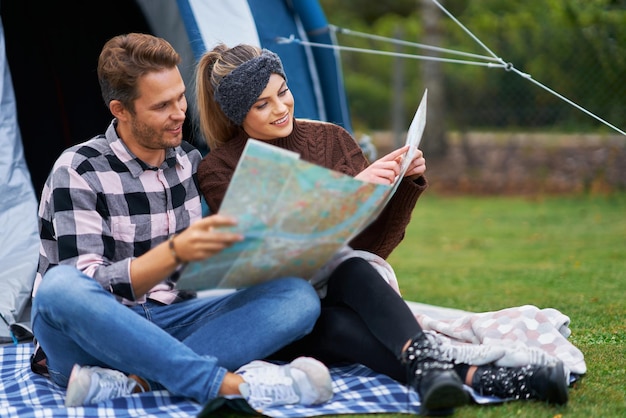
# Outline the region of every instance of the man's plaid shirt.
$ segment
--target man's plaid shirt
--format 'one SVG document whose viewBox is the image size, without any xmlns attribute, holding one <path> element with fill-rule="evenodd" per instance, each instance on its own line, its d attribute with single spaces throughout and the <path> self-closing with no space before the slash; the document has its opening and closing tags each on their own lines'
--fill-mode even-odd
<svg viewBox="0 0 626 418">
<path fill-rule="evenodd" d="M 202 212 L 196 176 L 197 167 L 202 157 L 199 151 L 185 141 L 179 147 L 166 150 L 166 159 L 159 168 L 151 167 L 132 155 L 115 132 L 115 119 L 104 134 L 65 150 L 55 164 L 43 189 L 39 209 L 39 226 L 41 242 L 39 264 L 33 294 L 35 294 L 44 272 L 58 264 L 72 265 L 92 277 L 126 304 L 143 302 L 145 297 L 136 299 L 132 291 L 130 275 L 130 261 L 184 229 L 202 216 Z M 146 296 L 167 303 L 176 299 L 175 274 L 151 290 Z"/>
</svg>

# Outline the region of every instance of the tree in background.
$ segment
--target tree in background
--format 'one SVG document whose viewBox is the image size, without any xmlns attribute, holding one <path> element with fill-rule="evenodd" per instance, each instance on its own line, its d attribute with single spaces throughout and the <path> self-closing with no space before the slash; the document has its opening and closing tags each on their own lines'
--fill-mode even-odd
<svg viewBox="0 0 626 418">
<path fill-rule="evenodd" d="M 453 0 L 440 3 L 492 51 L 520 71 L 593 113 L 617 126 L 625 123 L 626 107 L 626 0 L 546 0 L 539 2 L 508 2 L 500 0 Z M 593 118 L 513 72 L 497 68 L 446 63 L 440 65 L 445 87 L 445 113 L 447 129 L 467 130 L 488 129 L 614 132 Z M 393 57 L 346 51 L 341 53 L 348 98 L 355 128 L 360 129 L 389 130 L 391 126 L 391 102 L 395 100 L 392 77 Z M 423 43 L 425 29 L 419 0 L 397 0 L 393 2 L 381 2 L 377 0 L 319 0 L 330 23 L 350 30 L 393 38 L 400 27 L 405 40 Z M 410 120 L 427 85 L 422 77 L 424 61 L 404 59 L 411 61 L 404 69 L 404 120 Z M 443 17 L 442 46 L 449 49 L 487 55 L 485 51 L 451 19 Z M 385 51 L 399 51 L 394 45 L 366 38 L 355 38 L 338 34 L 339 44 L 366 49 Z M 402 46 L 403 53 L 424 55 L 424 51 Z"/>
</svg>

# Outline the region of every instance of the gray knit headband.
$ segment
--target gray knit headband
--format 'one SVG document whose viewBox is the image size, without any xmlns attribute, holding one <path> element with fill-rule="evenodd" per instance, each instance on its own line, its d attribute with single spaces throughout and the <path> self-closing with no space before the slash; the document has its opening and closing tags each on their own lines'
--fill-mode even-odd
<svg viewBox="0 0 626 418">
<path fill-rule="evenodd" d="M 253 105 L 266 87 L 272 73 L 278 74 L 286 80 L 286 78 L 281 61 L 278 55 L 266 49 L 263 49 L 261 55 L 250 60 L 240 65 L 222 79 L 216 88 L 214 93 L 214 97 L 224 113 L 231 121 L 238 125 L 242 124 L 245 117 Z"/>
</svg>

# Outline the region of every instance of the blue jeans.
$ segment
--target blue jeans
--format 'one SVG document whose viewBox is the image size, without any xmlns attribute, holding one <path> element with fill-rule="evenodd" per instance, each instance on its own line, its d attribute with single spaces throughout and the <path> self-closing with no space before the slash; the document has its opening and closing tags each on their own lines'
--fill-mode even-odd
<svg viewBox="0 0 626 418">
<path fill-rule="evenodd" d="M 213 297 L 192 299 L 170 305 L 151 302 L 131 307 L 119 303 L 114 296 L 94 280 L 73 267 L 57 266 L 48 271 L 37 290 L 33 303 L 31 317 L 34 334 L 45 352 L 51 379 L 60 386 L 66 387 L 73 364 L 98 366 L 116 369 L 128 374 L 135 374 L 149 381 L 153 389 L 164 387 L 173 394 L 191 398 L 203 404 L 217 397 L 225 373 L 253 360 L 264 358 L 285 345 L 302 337 L 311 331 L 320 313 L 319 297 L 307 281 L 297 278 L 282 278 L 240 290 L 231 294 Z"/>
</svg>

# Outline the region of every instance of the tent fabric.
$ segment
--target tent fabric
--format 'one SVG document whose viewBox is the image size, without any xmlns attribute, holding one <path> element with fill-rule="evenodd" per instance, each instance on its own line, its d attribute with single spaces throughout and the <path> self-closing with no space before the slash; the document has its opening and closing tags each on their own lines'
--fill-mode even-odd
<svg viewBox="0 0 626 418">
<path fill-rule="evenodd" d="M 34 0 L 0 1 L 0 14 L 3 20 L 7 47 L 6 56 L 11 67 L 24 150 L 35 192 L 40 193 L 50 168 L 61 151 L 104 130 L 110 119 L 110 113 L 103 103 L 95 73 L 98 54 L 105 41 L 116 34 L 130 32 L 149 32 L 167 39 L 182 56 L 181 72 L 188 87 L 189 117 L 184 127 L 186 139 L 202 148 L 203 140 L 192 122 L 194 118 L 193 72 L 198 56 L 220 40 L 229 44 L 249 42 L 274 50 L 283 59 L 291 88 L 297 98 L 295 109 L 297 117 L 324 120 L 337 123 L 351 132 L 350 118 L 345 106 L 342 112 L 333 111 L 335 106 L 346 102 L 339 63 L 335 51 L 319 60 L 317 49 L 298 43 L 279 44 L 278 38 L 294 35 L 298 39 L 309 41 L 310 31 L 327 23 L 317 0 L 237 0 L 220 2 L 200 0 L 112 0 L 91 7 L 91 2 L 41 2 Z M 308 18 L 310 10 L 316 10 L 314 23 Z M 77 13 L 81 19 L 72 18 Z"/>
<path fill-rule="evenodd" d="M 9 66 L 5 58 L 5 40 L 3 26 L 0 20 L 0 146 L 3 151 L 0 156 L 0 311 L 9 323 L 17 322 L 28 304 L 37 266 L 39 241 L 37 227 L 37 202 L 26 163 L 24 159 L 22 141 L 17 120 L 15 101 Z M 0 342 L 12 341 L 9 330 L 4 323 L 0 323 Z"/>
<path fill-rule="evenodd" d="M 55 160 L 65 148 L 88 139 L 104 130 L 110 121 L 111 114 L 103 102 L 96 74 L 97 59 L 103 44 L 111 37 L 122 32 L 150 32 L 145 16 L 133 0 L 109 0 L 98 7 L 92 6 L 93 2 L 19 0 L 21 1 L 0 1 L 0 15 L 3 23 L 6 48 L 5 56 L 11 71 L 19 126 L 26 160 L 35 192 L 39 195 L 48 174 Z"/>
<path fill-rule="evenodd" d="M 179 0 L 189 39 L 197 59 L 204 51 L 209 50 L 220 42 L 232 47 L 240 43 L 248 43 L 269 49 L 281 56 L 290 88 L 297 100 L 295 108 L 296 117 L 327 120 L 323 101 L 317 73 L 317 67 L 308 48 L 300 45 L 283 45 L 278 43 L 276 39 L 293 34 L 306 39 L 306 33 L 293 9 L 288 2 L 281 0 L 238 0 L 228 4 L 195 0 Z"/>
</svg>

